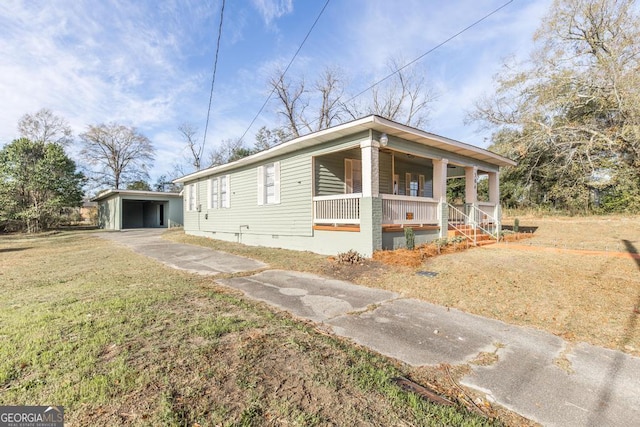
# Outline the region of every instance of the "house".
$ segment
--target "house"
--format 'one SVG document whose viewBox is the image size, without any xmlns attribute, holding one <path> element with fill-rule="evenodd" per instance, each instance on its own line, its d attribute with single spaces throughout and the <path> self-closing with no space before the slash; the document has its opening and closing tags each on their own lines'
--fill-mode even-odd
<svg viewBox="0 0 640 427">
<path fill-rule="evenodd" d="M 376 250 L 401 247 L 405 245 L 404 228 L 409 226 L 414 230 L 416 244 L 447 236 L 448 229 L 466 223 L 475 228 L 484 224 L 499 227 L 500 216 L 499 193 L 499 170 L 501 166 L 516 165 L 513 161 L 483 149 L 436 135 L 373 115 L 297 138 L 233 162 L 193 173 L 174 181 L 184 184 L 184 228 L 186 233 L 248 244 L 310 251 L 325 254 L 335 254 L 353 249 L 368 257 Z M 464 206 L 452 206 L 446 199 L 447 182 L 454 179 L 465 180 L 465 202 Z M 488 180 L 489 192 L 487 200 L 478 201 L 477 183 L 480 177 Z"/>
<path fill-rule="evenodd" d="M 98 226 L 103 229 L 116 230 L 135 228 L 164 228 L 182 226 L 183 220 L 183 209 L 182 196 L 178 193 L 128 190 L 105 190 L 91 200 L 98 203 Z"/>
</svg>

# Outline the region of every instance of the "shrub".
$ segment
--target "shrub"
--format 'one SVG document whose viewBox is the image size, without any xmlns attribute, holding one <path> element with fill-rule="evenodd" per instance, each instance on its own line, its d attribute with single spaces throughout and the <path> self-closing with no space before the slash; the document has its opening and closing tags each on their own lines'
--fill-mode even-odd
<svg viewBox="0 0 640 427">
<path fill-rule="evenodd" d="M 520 232 L 519 231 L 519 219 L 517 218 L 515 218 L 514 221 L 513 231 L 516 233 Z"/>
<path fill-rule="evenodd" d="M 412 228 L 410 227 L 406 227 L 405 229 L 404 227 L 405 240 L 407 249 L 413 250 L 415 247 L 415 234 Z"/>
</svg>

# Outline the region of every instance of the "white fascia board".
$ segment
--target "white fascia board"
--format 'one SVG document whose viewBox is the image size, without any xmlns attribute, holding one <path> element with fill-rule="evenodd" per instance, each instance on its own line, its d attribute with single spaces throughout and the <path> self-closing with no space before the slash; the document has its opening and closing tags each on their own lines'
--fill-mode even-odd
<svg viewBox="0 0 640 427">
<path fill-rule="evenodd" d="M 451 152 L 499 166 L 517 165 L 514 161 L 484 149 L 465 143 L 400 124 L 376 115 L 371 115 L 366 117 L 302 136 L 269 149 L 226 164 L 209 168 L 184 176 L 173 181 L 175 183 L 184 183 L 212 175 L 226 172 L 235 168 L 267 160 L 273 157 L 293 152 L 361 131 L 372 130 L 412 141 L 417 143 Z"/>
</svg>

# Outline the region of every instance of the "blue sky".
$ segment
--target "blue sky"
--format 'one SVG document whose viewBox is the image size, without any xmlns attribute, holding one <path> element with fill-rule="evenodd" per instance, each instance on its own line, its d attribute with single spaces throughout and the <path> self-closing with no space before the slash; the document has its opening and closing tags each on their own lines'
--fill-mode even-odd
<svg viewBox="0 0 640 427">
<path fill-rule="evenodd" d="M 102 0 L 98 1 L 68 0 L 1 1 L 0 6 L 0 87 L 3 103 L 0 113 L 0 146 L 17 137 L 17 122 L 21 116 L 46 107 L 69 121 L 77 137 L 88 125 L 115 121 L 136 127 L 156 145 L 156 161 L 151 173 L 151 181 L 172 170 L 175 163 L 185 163 L 187 152 L 176 128 L 184 121 L 197 125 L 201 139 L 205 125 L 220 12 L 221 0 Z M 310 83 L 325 66 L 340 66 L 348 80 L 347 93 L 357 93 L 386 74 L 389 57 L 398 56 L 413 60 L 508 0 L 331 0 L 290 70 L 291 76 L 305 75 Z M 286 66 L 322 8 L 326 0 L 227 0 L 209 128 L 206 145 L 209 150 L 225 139 L 241 137 L 267 97 L 269 76 L 277 66 Z M 499 12 L 415 64 L 426 76 L 426 80 L 438 95 L 425 130 L 486 148 L 488 135 L 463 122 L 466 114 L 480 95 L 491 90 L 493 76 L 507 56 L 526 57 L 532 47 L 532 37 L 551 4 L 551 0 L 515 0 Z M 270 103 L 244 138 L 251 146 L 256 131 L 263 125 L 273 127 L 282 124 L 274 113 L 274 105 Z"/>
</svg>

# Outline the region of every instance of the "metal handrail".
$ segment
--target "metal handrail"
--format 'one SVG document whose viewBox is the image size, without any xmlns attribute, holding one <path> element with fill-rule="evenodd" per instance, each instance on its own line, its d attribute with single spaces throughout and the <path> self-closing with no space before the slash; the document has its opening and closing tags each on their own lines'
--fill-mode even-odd
<svg viewBox="0 0 640 427">
<path fill-rule="evenodd" d="M 492 216 L 483 211 L 474 205 L 469 205 L 470 211 L 469 216 L 452 205 L 447 202 L 449 213 L 448 226 L 457 231 L 472 242 L 474 246 L 477 245 L 477 230 L 479 229 L 497 241 L 499 240 L 498 229 L 498 221 Z M 470 233 L 468 228 L 461 228 L 460 224 L 468 225 L 472 227 L 472 233 Z"/>
<path fill-rule="evenodd" d="M 499 222 L 493 216 L 480 209 L 474 205 L 469 206 L 473 212 L 473 217 L 482 219 L 479 221 L 475 221 L 475 226 L 485 233 L 492 237 L 497 241 L 499 239 L 497 226 Z"/>
<path fill-rule="evenodd" d="M 449 213 L 448 226 L 457 231 L 472 242 L 475 246 L 477 243 L 476 235 L 475 231 L 472 235 L 468 233 L 468 228 L 460 228 L 459 225 L 462 224 L 467 225 L 471 222 L 469 216 L 452 205 L 447 202 Z M 451 217 L 453 212 L 453 218 Z"/>
</svg>

